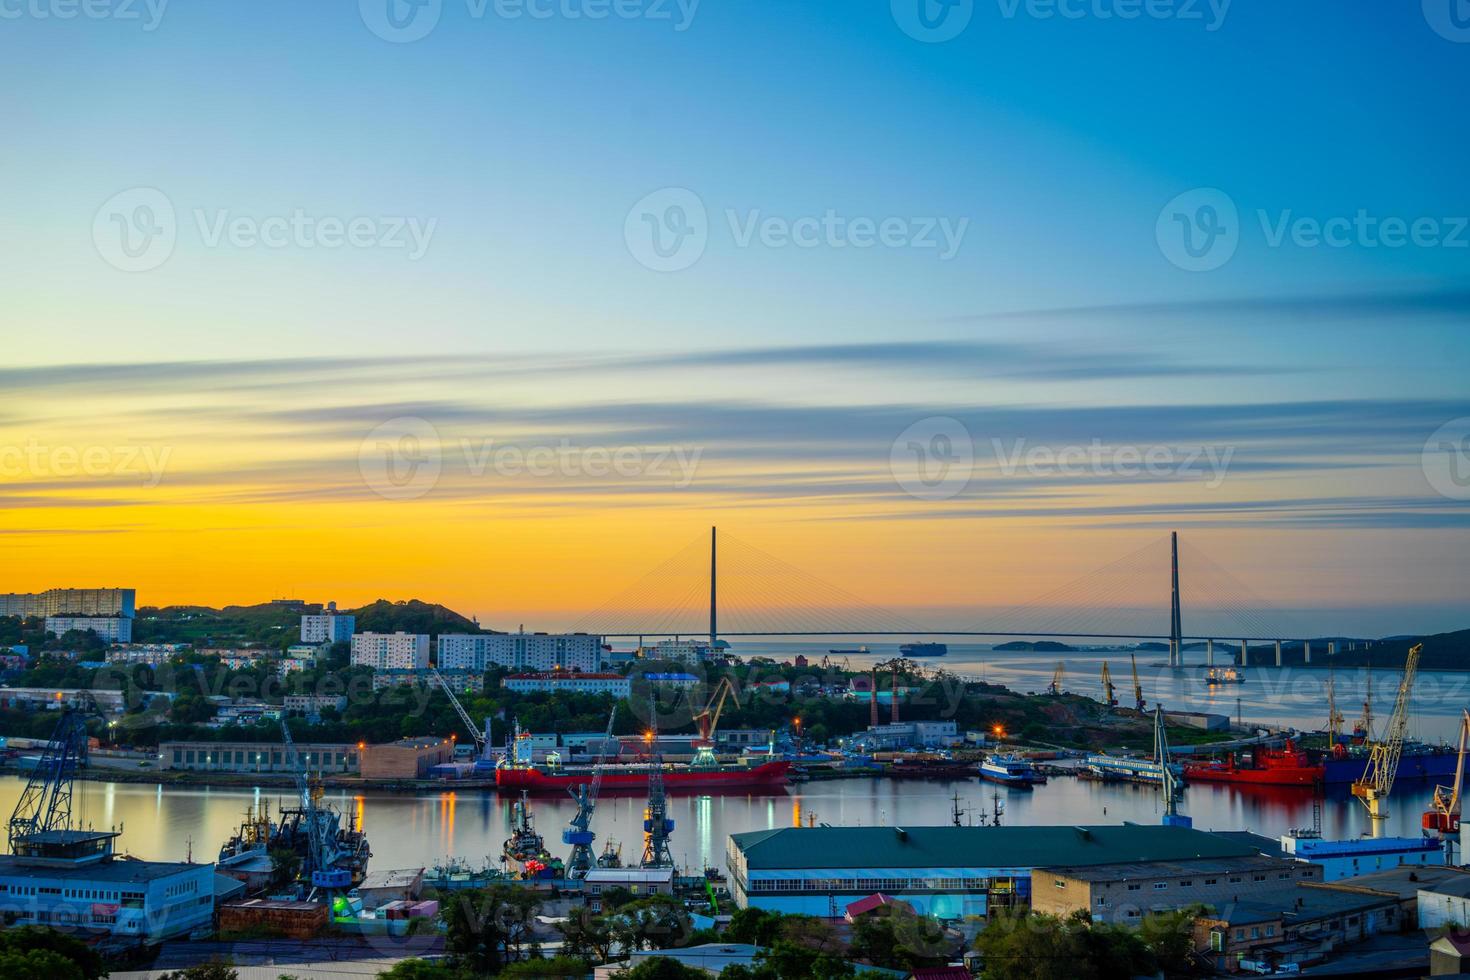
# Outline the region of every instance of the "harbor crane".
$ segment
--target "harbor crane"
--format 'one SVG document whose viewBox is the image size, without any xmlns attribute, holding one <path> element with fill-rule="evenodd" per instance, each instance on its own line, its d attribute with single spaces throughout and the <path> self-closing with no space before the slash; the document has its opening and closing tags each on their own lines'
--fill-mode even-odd
<svg viewBox="0 0 1470 980">
<path fill-rule="evenodd" d="M 1047 688 L 1046 694 L 1053 696 L 1060 696 L 1062 693 L 1062 685 L 1065 665 L 1063 661 L 1058 661 L 1053 674 L 1052 679 Z"/>
<path fill-rule="evenodd" d="M 1354 737 L 1365 743 L 1369 742 L 1372 737 L 1373 710 L 1372 701 L 1372 673 L 1371 668 L 1365 671 L 1364 699 L 1362 703 L 1363 712 L 1360 720 L 1354 725 Z"/>
<path fill-rule="evenodd" d="M 649 769 L 648 794 L 644 821 L 645 847 L 639 868 L 661 868 L 674 866 L 670 845 L 670 836 L 675 826 L 674 820 L 668 817 L 668 805 L 663 779 L 663 759 L 657 745 L 657 713 L 652 712 L 652 727 L 648 735 L 651 742 L 652 756 Z"/>
<path fill-rule="evenodd" d="M 436 668 L 430 668 L 432 675 L 437 681 L 472 737 L 476 746 L 477 758 L 482 759 L 486 758 L 487 743 L 484 732 L 474 724 L 473 720 L 446 681 Z"/>
<path fill-rule="evenodd" d="M 37 835 L 73 829 L 72 806 L 75 770 L 86 761 L 88 752 L 87 719 L 96 709 L 88 698 L 78 705 L 69 705 L 64 709 L 36 766 L 30 774 L 9 822 L 10 851 L 15 854 L 20 843 Z"/>
<path fill-rule="evenodd" d="M 1339 747 L 1344 717 L 1337 709 L 1335 690 L 1335 672 L 1330 664 L 1326 688 L 1328 712 L 1327 725 L 1329 736 L 1329 750 L 1335 753 L 1341 751 Z"/>
<path fill-rule="evenodd" d="M 1463 711 L 1459 732 L 1458 756 L 1454 781 L 1451 786 L 1436 786 L 1430 806 L 1422 815 L 1423 830 L 1433 833 L 1446 843 L 1446 864 L 1453 864 L 1452 856 L 1454 836 L 1461 835 L 1461 845 L 1462 861 L 1466 842 L 1461 817 L 1462 792 L 1467 744 L 1470 740 L 1470 711 Z"/>
<path fill-rule="evenodd" d="M 1385 822 L 1388 815 L 1387 802 L 1397 773 L 1407 729 L 1409 705 L 1423 643 L 1413 646 L 1409 649 L 1394 708 L 1385 729 L 1382 740 L 1372 743 L 1368 762 L 1362 777 L 1351 785 L 1351 792 L 1363 802 L 1369 813 L 1372 838 L 1384 837 Z"/>
<path fill-rule="evenodd" d="M 568 791 L 577 805 L 577 811 L 570 821 L 570 825 L 563 833 L 563 843 L 572 845 L 572 850 L 567 866 L 567 878 L 572 879 L 583 879 L 594 866 L 593 845 L 595 835 L 590 828 L 603 777 L 607 748 L 612 739 L 616 710 L 615 705 L 609 717 L 606 731 L 598 755 L 591 784 L 582 784 Z"/>
<path fill-rule="evenodd" d="M 718 764 L 714 752 L 714 738 L 726 698 L 733 697 L 737 708 L 740 703 L 733 683 L 728 675 L 723 677 L 716 686 L 704 708 L 692 717 L 699 734 L 692 744 L 696 751 L 692 765 L 704 767 L 713 767 Z"/>
<path fill-rule="evenodd" d="M 1165 810 L 1162 822 L 1165 826 L 1176 826 L 1189 827 L 1193 824 L 1191 818 L 1178 813 L 1177 806 L 1180 797 L 1181 783 L 1170 762 L 1170 752 L 1167 738 L 1165 717 L 1162 704 L 1156 706 L 1154 721 L 1155 758 L 1160 768 L 1160 783 L 1164 800 Z"/>
<path fill-rule="evenodd" d="M 1105 695 L 1105 703 L 1110 708 L 1115 708 L 1118 704 L 1115 688 L 1111 677 L 1110 668 L 1108 662 L 1104 661 L 1102 665 L 1101 678 L 1103 688 Z"/>
<path fill-rule="evenodd" d="M 1142 715 L 1146 710 L 1146 703 L 1143 695 L 1138 673 L 1135 654 L 1130 653 L 1130 658 L 1132 674 L 1133 690 L 1135 701 L 1135 709 Z"/>
</svg>

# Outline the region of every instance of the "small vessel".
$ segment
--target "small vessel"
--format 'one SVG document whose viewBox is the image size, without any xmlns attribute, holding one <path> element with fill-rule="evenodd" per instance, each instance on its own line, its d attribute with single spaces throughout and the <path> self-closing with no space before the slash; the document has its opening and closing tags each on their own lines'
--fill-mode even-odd
<svg viewBox="0 0 1470 980">
<path fill-rule="evenodd" d="M 1084 767 L 1078 771 L 1079 777 L 1109 782 L 1117 781 L 1122 782 L 1157 783 L 1162 781 L 1163 770 L 1159 763 L 1152 759 L 1096 754 L 1085 757 Z M 1182 779 L 1184 774 L 1182 765 L 1170 762 L 1170 771 Z"/>
<path fill-rule="evenodd" d="M 930 657 L 945 656 L 948 652 L 947 645 L 943 643 L 928 642 L 903 644 L 899 648 L 900 655 L 907 657 Z"/>
<path fill-rule="evenodd" d="M 1046 782 L 1046 777 L 1035 770 L 1029 761 L 1018 756 L 1006 754 L 995 754 L 986 758 L 979 768 L 980 779 L 1001 784 L 1026 788 Z"/>
<path fill-rule="evenodd" d="M 829 649 L 828 653 L 834 655 L 866 655 L 871 652 L 867 646 L 863 645 L 855 648 Z"/>
<path fill-rule="evenodd" d="M 1258 748 L 1252 752 L 1250 764 L 1241 766 L 1233 755 L 1223 760 L 1186 764 L 1184 770 L 1186 778 L 1193 780 L 1279 786 L 1283 785 L 1310 786 L 1323 782 L 1325 770 L 1321 763 L 1313 764 L 1306 752 L 1298 749 L 1293 740 L 1288 740 L 1282 749 Z"/>
<path fill-rule="evenodd" d="M 608 840 L 597 860 L 598 867 L 604 869 L 617 869 L 623 867 L 621 856 L 621 846 L 616 840 Z"/>
<path fill-rule="evenodd" d="M 512 835 L 503 843 L 503 854 L 508 860 L 518 864 L 537 858 L 546 852 L 543 838 L 534 830 L 534 821 L 526 792 L 522 790 L 521 799 L 512 803 Z"/>
<path fill-rule="evenodd" d="M 1218 685 L 1245 683 L 1245 674 L 1234 666 L 1226 667 L 1211 667 L 1206 670 L 1204 679 L 1206 684 L 1211 686 Z"/>
</svg>

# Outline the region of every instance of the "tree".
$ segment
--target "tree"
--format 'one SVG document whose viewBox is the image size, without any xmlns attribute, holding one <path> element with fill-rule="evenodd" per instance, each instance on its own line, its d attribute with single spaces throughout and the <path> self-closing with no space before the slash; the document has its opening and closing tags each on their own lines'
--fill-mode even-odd
<svg viewBox="0 0 1470 980">
<path fill-rule="evenodd" d="M 459 980 L 460 973 L 451 967 L 414 958 L 401 961 L 388 970 L 378 974 L 379 980 Z"/>
<path fill-rule="evenodd" d="M 25 951 L 0 950 L 0 975 L 9 980 L 83 980 L 83 975 L 79 968 L 60 954 L 46 949 L 32 949 Z"/>
<path fill-rule="evenodd" d="M 52 929 L 34 926 L 0 930 L 0 954 L 18 959 L 6 960 L 0 971 L 0 977 L 24 976 L 23 969 L 38 969 L 36 976 L 45 980 L 96 980 L 107 975 L 100 955 L 89 945 L 71 936 Z M 65 969 L 55 972 L 45 965 L 54 961 L 57 956 L 65 962 Z M 48 954 L 40 957 L 32 954 Z"/>
<path fill-rule="evenodd" d="M 272 881 L 278 887 L 289 883 L 295 880 L 300 872 L 302 863 L 302 858 L 294 849 L 285 847 L 270 849 L 268 853 L 272 868 Z"/>
<path fill-rule="evenodd" d="M 208 962 L 188 967 L 181 970 L 161 974 L 156 980 L 239 980 L 237 971 L 233 969 L 231 965 L 222 961 L 212 960 Z"/>
<path fill-rule="evenodd" d="M 539 980 L 554 980 L 554 978 L 575 978 L 581 980 L 593 971 L 585 960 L 572 956 L 559 956 L 551 959 L 536 958 L 514 963 L 506 967 L 501 976 L 506 977 L 539 978 Z"/>
<path fill-rule="evenodd" d="M 611 926 L 605 917 L 599 916 L 583 906 L 572 910 L 565 921 L 556 925 L 564 939 L 564 949 L 569 954 L 589 957 L 600 963 L 607 961 L 613 940 Z"/>
<path fill-rule="evenodd" d="M 1154 959 L 1136 933 L 1123 927 L 1091 923 L 1085 912 L 1065 919 L 1047 914 L 993 910 L 985 929 L 976 937 L 975 948 L 983 955 L 985 980 L 1125 980 L 1133 976 L 1155 972 Z"/>
<path fill-rule="evenodd" d="M 480 975 L 496 973 L 505 964 L 522 958 L 522 948 L 531 938 L 532 923 L 541 906 L 539 899 L 524 889 L 505 885 L 496 885 L 486 889 L 473 889 L 459 892 L 441 906 L 439 916 L 446 929 L 446 948 L 457 963 Z"/>
<path fill-rule="evenodd" d="M 779 913 L 753 907 L 736 910 L 731 916 L 731 920 L 724 933 L 725 939 L 730 942 L 770 947 L 779 935 L 783 916 Z"/>
<path fill-rule="evenodd" d="M 858 918 L 854 925 L 850 951 L 853 956 L 886 968 L 912 970 L 924 967 L 941 966 L 948 962 L 951 944 L 936 921 L 918 913 L 906 903 L 900 902 L 881 906 Z"/>
<path fill-rule="evenodd" d="M 613 938 L 627 950 L 638 950 L 648 948 L 666 949 L 683 945 L 692 931 L 689 914 L 678 901 L 667 895 L 655 895 L 626 904 L 607 917 Z"/>
<path fill-rule="evenodd" d="M 672 957 L 649 957 L 629 970 L 620 971 L 614 975 L 618 980 L 709 980 L 709 974 L 701 969 L 686 966 Z"/>
<path fill-rule="evenodd" d="M 1188 908 L 1149 914 L 1144 917 L 1139 926 L 1139 937 L 1152 953 L 1160 968 L 1169 976 L 1194 973 L 1193 953 L 1195 946 L 1193 931 L 1195 922 L 1204 910 L 1202 906 L 1196 905 Z"/>
</svg>

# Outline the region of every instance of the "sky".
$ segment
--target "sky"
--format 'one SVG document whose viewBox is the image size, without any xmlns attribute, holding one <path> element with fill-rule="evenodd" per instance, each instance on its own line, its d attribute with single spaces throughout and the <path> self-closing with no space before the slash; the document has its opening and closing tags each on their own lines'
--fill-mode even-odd
<svg viewBox="0 0 1470 980">
<path fill-rule="evenodd" d="M 0 323 L 8 356 L 0 369 L 0 589 L 129 584 L 144 604 L 427 598 L 502 627 L 565 628 L 631 588 L 714 526 L 848 594 L 938 628 L 1047 595 L 1177 531 L 1262 603 L 1318 630 L 1379 634 L 1464 627 L 1470 484 L 1470 189 L 1465 182 L 1470 31 L 1445 3 L 942 0 L 380 0 L 189 5 L 158 0 L 0 0 L 0 186 Z M 1168 609 L 1164 574 L 1116 601 Z"/>
</svg>

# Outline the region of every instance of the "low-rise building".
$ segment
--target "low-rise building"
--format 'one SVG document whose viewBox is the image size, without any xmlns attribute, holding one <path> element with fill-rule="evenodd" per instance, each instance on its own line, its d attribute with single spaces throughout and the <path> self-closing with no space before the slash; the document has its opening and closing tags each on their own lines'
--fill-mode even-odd
<svg viewBox="0 0 1470 980">
<path fill-rule="evenodd" d="M 711 648 L 708 641 L 685 639 L 664 639 L 656 642 L 650 646 L 640 646 L 637 652 L 639 657 L 646 660 L 679 662 L 693 664 L 704 662 L 712 658 Z"/>
<path fill-rule="evenodd" d="M 190 644 L 131 644 L 115 646 L 107 651 L 105 659 L 108 663 L 141 664 L 156 666 L 166 663 L 173 658 L 188 653 L 191 649 Z"/>
<path fill-rule="evenodd" d="M 1036 870 L 1032 876 L 1032 907 L 1035 911 L 1064 916 L 1083 910 L 1096 922 L 1133 925 L 1150 912 L 1174 909 L 1193 904 L 1220 905 L 1234 902 L 1256 890 L 1295 881 L 1323 881 L 1321 866 L 1253 854 L 1175 861 L 1134 861 L 1078 867 L 1049 867 Z"/>
<path fill-rule="evenodd" d="M 45 631 L 59 638 L 70 631 L 94 632 L 101 640 L 114 643 L 131 643 L 133 620 L 127 617 L 95 616 L 48 616 L 45 620 Z"/>
<path fill-rule="evenodd" d="M 1244 959 L 1274 967 L 1291 964 L 1301 965 L 1321 958 L 1322 954 L 1380 933 L 1398 931 L 1402 923 L 1398 901 L 1393 896 L 1336 889 L 1317 883 L 1258 884 L 1238 900 L 1214 906 L 1194 922 L 1195 949 L 1221 972 L 1236 972 Z"/>
<path fill-rule="evenodd" d="M 318 717 L 323 709 L 330 709 L 340 712 L 346 709 L 348 701 L 346 695 L 286 695 L 283 699 L 283 708 L 286 712 L 314 717 Z"/>
<path fill-rule="evenodd" d="M 1463 926 L 1470 922 L 1470 874 L 1438 882 L 1419 889 L 1416 894 L 1418 928 L 1430 929 L 1448 926 Z"/>
<path fill-rule="evenodd" d="M 629 678 L 613 673 L 586 673 L 570 671 L 555 671 L 544 673 L 534 673 L 510 675 L 503 680 L 502 685 L 505 689 L 520 692 L 563 692 L 589 694 L 608 694 L 616 698 L 627 698 L 630 694 L 631 682 Z"/>
<path fill-rule="evenodd" d="M 199 651 L 201 656 L 218 658 L 228 668 L 232 670 L 248 669 L 263 661 L 279 657 L 279 652 L 273 649 L 260 647 L 246 647 L 244 648 L 204 648 Z"/>
<path fill-rule="evenodd" d="M 395 669 L 375 671 L 373 678 L 373 687 L 375 691 L 403 685 L 422 685 L 430 687 L 439 687 L 439 680 L 434 670 L 429 668 L 411 670 Z M 484 674 L 457 670 L 438 671 L 438 675 L 457 693 L 482 693 L 484 688 Z"/>
<path fill-rule="evenodd" d="M 351 664 L 355 666 L 365 666 L 380 670 L 398 669 L 421 670 L 429 668 L 429 636 L 425 634 L 409 634 L 401 631 L 392 634 L 360 633 L 351 636 Z"/>
<path fill-rule="evenodd" d="M 648 673 L 641 676 L 651 685 L 679 689 L 690 689 L 700 686 L 703 682 L 700 678 L 692 674 L 684 673 Z"/>
<path fill-rule="evenodd" d="M 454 744 L 452 740 L 432 737 L 403 738 L 397 742 L 367 746 L 363 753 L 361 773 L 365 778 L 384 779 L 426 779 L 433 766 L 453 762 Z"/>
<path fill-rule="evenodd" d="M 622 868 L 596 868 L 589 870 L 584 880 L 584 887 L 589 906 L 595 911 L 600 911 L 602 894 L 614 889 L 624 889 L 633 895 L 641 897 L 657 894 L 669 895 L 673 894 L 674 869 L 670 867 L 662 868 L 647 868 L 626 867 Z"/>
<path fill-rule="evenodd" d="M 294 753 L 279 743 L 205 742 L 174 741 L 161 743 L 159 753 L 164 768 L 197 771 L 250 773 L 295 773 L 303 770 L 322 775 L 357 775 L 360 771 L 363 743 L 306 743 L 297 745 Z"/>
<path fill-rule="evenodd" d="M 1314 834 L 1287 834 L 1278 839 L 1283 855 L 1323 865 L 1326 882 L 1404 866 L 1432 866 L 1445 864 L 1444 847 L 1438 840 L 1422 837 L 1357 838 L 1345 840 L 1326 840 Z"/>
<path fill-rule="evenodd" d="M 1124 824 L 1120 826 L 892 827 L 792 827 L 730 835 L 726 851 L 731 891 L 737 906 L 830 917 L 847 904 L 880 892 L 910 903 L 921 913 L 947 919 L 986 914 L 992 906 L 1025 905 L 1033 894 L 1033 869 L 1060 866 L 1077 868 L 1133 861 L 1179 861 L 1249 856 L 1257 853 L 1249 847 L 1189 828 Z"/>
</svg>

